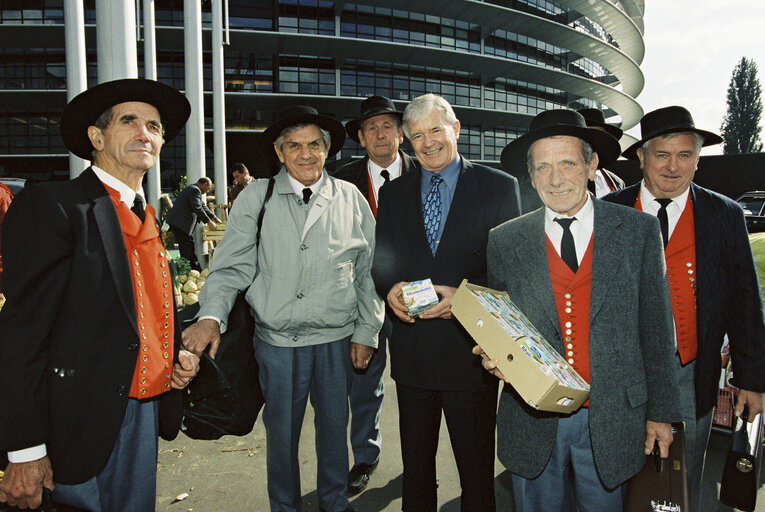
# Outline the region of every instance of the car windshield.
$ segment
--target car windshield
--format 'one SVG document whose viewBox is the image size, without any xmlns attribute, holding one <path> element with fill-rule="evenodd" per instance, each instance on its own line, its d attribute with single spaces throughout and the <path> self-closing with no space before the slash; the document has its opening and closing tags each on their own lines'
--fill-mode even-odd
<svg viewBox="0 0 765 512">
<path fill-rule="evenodd" d="M 744 211 L 745 215 L 760 215 L 763 205 L 765 202 L 765 198 L 760 198 L 747 196 L 743 196 L 738 201 Z"/>
</svg>

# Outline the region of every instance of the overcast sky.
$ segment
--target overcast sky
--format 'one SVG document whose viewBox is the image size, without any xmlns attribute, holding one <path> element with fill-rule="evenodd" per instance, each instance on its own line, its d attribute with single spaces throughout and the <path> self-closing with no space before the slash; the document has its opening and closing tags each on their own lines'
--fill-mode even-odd
<svg viewBox="0 0 765 512">
<path fill-rule="evenodd" d="M 645 88 L 637 98 L 646 113 L 658 108 L 671 105 L 682 105 L 690 110 L 697 127 L 719 133 L 721 123 L 727 107 L 726 96 L 731 74 L 737 62 L 744 56 L 753 59 L 758 67 L 758 74 L 761 84 L 765 84 L 765 0 L 645 0 L 645 33 L 646 55 L 641 67 L 645 76 Z M 703 150 L 702 154 L 722 154 L 722 145 Z M 639 139 L 639 125 L 626 131 Z"/>
</svg>

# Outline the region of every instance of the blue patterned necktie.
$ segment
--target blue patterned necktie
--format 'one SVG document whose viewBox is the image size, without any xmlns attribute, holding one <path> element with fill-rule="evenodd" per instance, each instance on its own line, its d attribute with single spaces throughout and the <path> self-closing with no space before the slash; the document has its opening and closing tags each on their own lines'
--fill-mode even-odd
<svg viewBox="0 0 765 512">
<path fill-rule="evenodd" d="M 438 237 L 441 221 L 442 208 L 441 197 L 439 186 L 444 180 L 440 175 L 433 175 L 430 180 L 431 182 L 431 188 L 423 205 L 423 215 L 424 223 L 427 239 L 433 255 L 435 255 L 438 243 Z"/>
</svg>

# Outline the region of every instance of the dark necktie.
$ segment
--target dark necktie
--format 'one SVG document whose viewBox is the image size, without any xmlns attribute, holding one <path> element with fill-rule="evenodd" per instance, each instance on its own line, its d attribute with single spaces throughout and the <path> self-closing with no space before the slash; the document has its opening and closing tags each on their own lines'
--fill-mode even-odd
<svg viewBox="0 0 765 512">
<path fill-rule="evenodd" d="M 570 218 L 556 218 L 555 221 L 559 223 L 563 229 L 563 233 L 561 241 L 561 256 L 564 261 L 575 274 L 578 269 L 578 261 L 573 236 L 570 230 L 571 223 L 576 220 L 575 216 Z"/>
<path fill-rule="evenodd" d="M 390 180 L 390 175 L 387 169 L 383 169 L 380 173 L 381 177 L 384 179 L 384 183 L 388 183 Z"/>
<path fill-rule="evenodd" d="M 309 201 L 312 194 L 312 189 L 305 187 L 302 192 L 303 196 L 303 200 L 304 204 L 308 204 Z"/>
<path fill-rule="evenodd" d="M 431 188 L 423 205 L 423 217 L 427 239 L 433 255 L 437 248 L 439 231 L 440 227 L 442 210 L 441 198 L 439 186 L 443 179 L 440 175 L 433 175 L 430 180 L 431 182 Z"/>
<path fill-rule="evenodd" d="M 143 224 L 145 217 L 145 207 L 143 199 L 140 195 L 136 194 L 133 205 L 132 204 L 131 210 L 139 219 Z"/>
<path fill-rule="evenodd" d="M 654 199 L 661 205 L 657 215 L 657 217 L 660 223 L 661 232 L 664 248 L 667 246 L 669 237 L 668 228 L 668 222 L 667 207 L 672 201 L 672 199 L 666 198 L 659 199 Z"/>
</svg>

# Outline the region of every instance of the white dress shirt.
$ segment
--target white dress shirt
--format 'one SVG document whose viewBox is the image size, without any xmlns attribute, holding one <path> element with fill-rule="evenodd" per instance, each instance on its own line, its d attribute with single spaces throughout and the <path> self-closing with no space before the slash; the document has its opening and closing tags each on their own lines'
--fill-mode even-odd
<svg viewBox="0 0 765 512">
<path fill-rule="evenodd" d="M 592 200 L 588 192 L 586 201 L 582 208 L 573 216 L 577 220 L 572 222 L 570 228 L 574 241 L 578 263 L 581 263 L 588 246 L 593 233 L 594 225 L 594 209 Z M 545 206 L 545 233 L 549 238 L 558 254 L 561 255 L 561 242 L 563 234 L 563 227 L 554 219 L 558 218 L 569 218 L 566 216 L 558 213 Z"/>
<path fill-rule="evenodd" d="M 390 166 L 384 168 L 378 165 L 368 158 L 367 161 L 367 167 L 368 173 L 371 179 L 372 185 L 374 192 L 375 203 L 377 203 L 379 190 L 381 186 L 385 183 L 385 179 L 381 175 L 382 170 L 387 170 L 389 174 L 389 179 L 392 180 L 401 176 L 403 162 L 401 156 L 397 152 L 396 159 Z"/>
<path fill-rule="evenodd" d="M 668 240 L 670 239 L 673 232 L 678 223 L 680 217 L 686 206 L 689 197 L 690 187 L 684 193 L 672 199 L 666 208 L 668 221 Z M 647 189 L 643 179 L 640 189 L 640 200 L 643 211 L 656 217 L 661 206 L 656 200 L 656 197 Z"/>
</svg>

